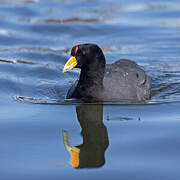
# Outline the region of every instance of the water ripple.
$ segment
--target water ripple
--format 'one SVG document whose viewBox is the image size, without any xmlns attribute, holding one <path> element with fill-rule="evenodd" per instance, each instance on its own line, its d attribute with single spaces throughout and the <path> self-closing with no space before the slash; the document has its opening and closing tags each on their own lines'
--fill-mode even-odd
<svg viewBox="0 0 180 180">
<path fill-rule="evenodd" d="M 61 73 L 64 64 L 70 55 L 71 46 L 81 43 L 87 42 L 98 43 L 102 48 L 105 54 L 108 64 L 113 62 L 121 58 L 126 58 L 134 60 L 150 75 L 153 81 L 152 99 L 144 103 L 147 104 L 180 101 L 180 71 L 179 38 L 180 40 L 179 29 L 179 11 L 180 7 L 179 3 L 167 2 L 162 3 L 146 2 L 133 3 L 129 1 L 125 2 L 118 2 L 111 4 L 108 0 L 104 1 L 103 5 L 99 2 L 86 2 L 84 7 L 76 5 L 83 1 L 45 1 L 31 0 L 9 1 L 0 1 L 0 43 L 0 72 L 1 70 L 0 80 L 3 85 L 1 89 L 0 94 L 5 94 L 8 99 L 10 94 L 23 102 L 27 101 L 43 103 L 77 103 L 73 100 L 67 101 L 65 98 L 67 90 L 78 77 L 79 72 L 75 70 L 66 74 Z M 124 102 L 106 102 L 117 104 L 124 104 Z M 68 12 L 70 7 L 72 11 Z"/>
</svg>

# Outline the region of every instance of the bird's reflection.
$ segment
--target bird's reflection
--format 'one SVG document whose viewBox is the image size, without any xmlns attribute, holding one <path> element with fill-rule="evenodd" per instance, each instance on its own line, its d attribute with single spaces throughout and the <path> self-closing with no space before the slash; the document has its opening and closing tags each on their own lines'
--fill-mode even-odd
<svg viewBox="0 0 180 180">
<path fill-rule="evenodd" d="M 78 168 L 94 168 L 103 166 L 105 162 L 105 151 L 107 148 L 109 144 L 108 137 L 108 135 L 106 127 L 103 123 L 103 105 L 91 105 L 83 104 L 76 107 L 77 117 L 82 129 L 81 133 L 83 138 L 83 142 L 82 144 L 78 146 L 74 146 L 69 143 L 68 138 L 68 133 L 67 131 L 63 131 L 64 144 L 68 151 L 69 151 L 71 158 L 70 163 L 73 167 Z"/>
</svg>

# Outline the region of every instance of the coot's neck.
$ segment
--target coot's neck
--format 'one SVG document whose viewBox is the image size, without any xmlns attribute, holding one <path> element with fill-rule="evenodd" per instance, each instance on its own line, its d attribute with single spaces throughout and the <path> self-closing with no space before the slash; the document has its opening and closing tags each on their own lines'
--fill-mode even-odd
<svg viewBox="0 0 180 180">
<path fill-rule="evenodd" d="M 103 80 L 104 74 L 99 72 L 95 72 L 91 73 L 93 72 L 89 69 L 87 68 L 83 68 L 85 69 L 81 70 L 79 82 L 78 84 L 84 87 L 88 86 L 87 87 L 97 86 L 101 88 L 103 87 Z"/>
<path fill-rule="evenodd" d="M 79 77 L 78 87 L 82 88 L 85 90 L 83 91 L 88 91 L 89 89 L 93 89 L 99 91 L 103 89 L 103 81 L 105 70 L 105 58 L 103 54 L 104 53 L 99 53 L 91 59 L 90 59 L 88 64 L 83 66 L 81 69 L 80 78 Z"/>
</svg>

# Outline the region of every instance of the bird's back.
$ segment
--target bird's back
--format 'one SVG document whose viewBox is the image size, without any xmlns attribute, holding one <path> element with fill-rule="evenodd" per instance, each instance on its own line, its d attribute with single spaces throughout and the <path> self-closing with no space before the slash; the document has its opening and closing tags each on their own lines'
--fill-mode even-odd
<svg viewBox="0 0 180 180">
<path fill-rule="evenodd" d="M 145 100 L 150 98 L 150 94 L 151 82 L 150 78 L 146 75 L 144 71 L 134 62 L 130 60 L 127 60 L 123 59 L 111 64 L 107 64 L 106 67 L 105 75 L 103 81 L 104 91 L 103 95 L 103 99 L 117 99 L 132 100 L 136 100 L 140 101 Z"/>
</svg>

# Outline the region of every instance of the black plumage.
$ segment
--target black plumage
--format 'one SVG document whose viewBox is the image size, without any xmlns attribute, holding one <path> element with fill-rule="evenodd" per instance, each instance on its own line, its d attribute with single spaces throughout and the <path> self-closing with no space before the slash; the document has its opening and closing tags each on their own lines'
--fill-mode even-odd
<svg viewBox="0 0 180 180">
<path fill-rule="evenodd" d="M 100 100 L 133 100 L 142 101 L 150 98 L 151 83 L 151 79 L 147 75 L 134 61 L 123 59 L 116 62 L 112 64 L 106 64 L 105 57 L 101 49 L 95 44 L 81 44 L 72 48 L 71 53 L 72 57 L 75 57 L 77 63 L 76 67 L 81 69 L 80 77 L 70 89 L 67 94 L 67 98 L 88 98 Z M 66 64 L 63 71 L 66 71 L 67 66 Z M 73 68 L 69 68 L 69 70 Z"/>
</svg>

